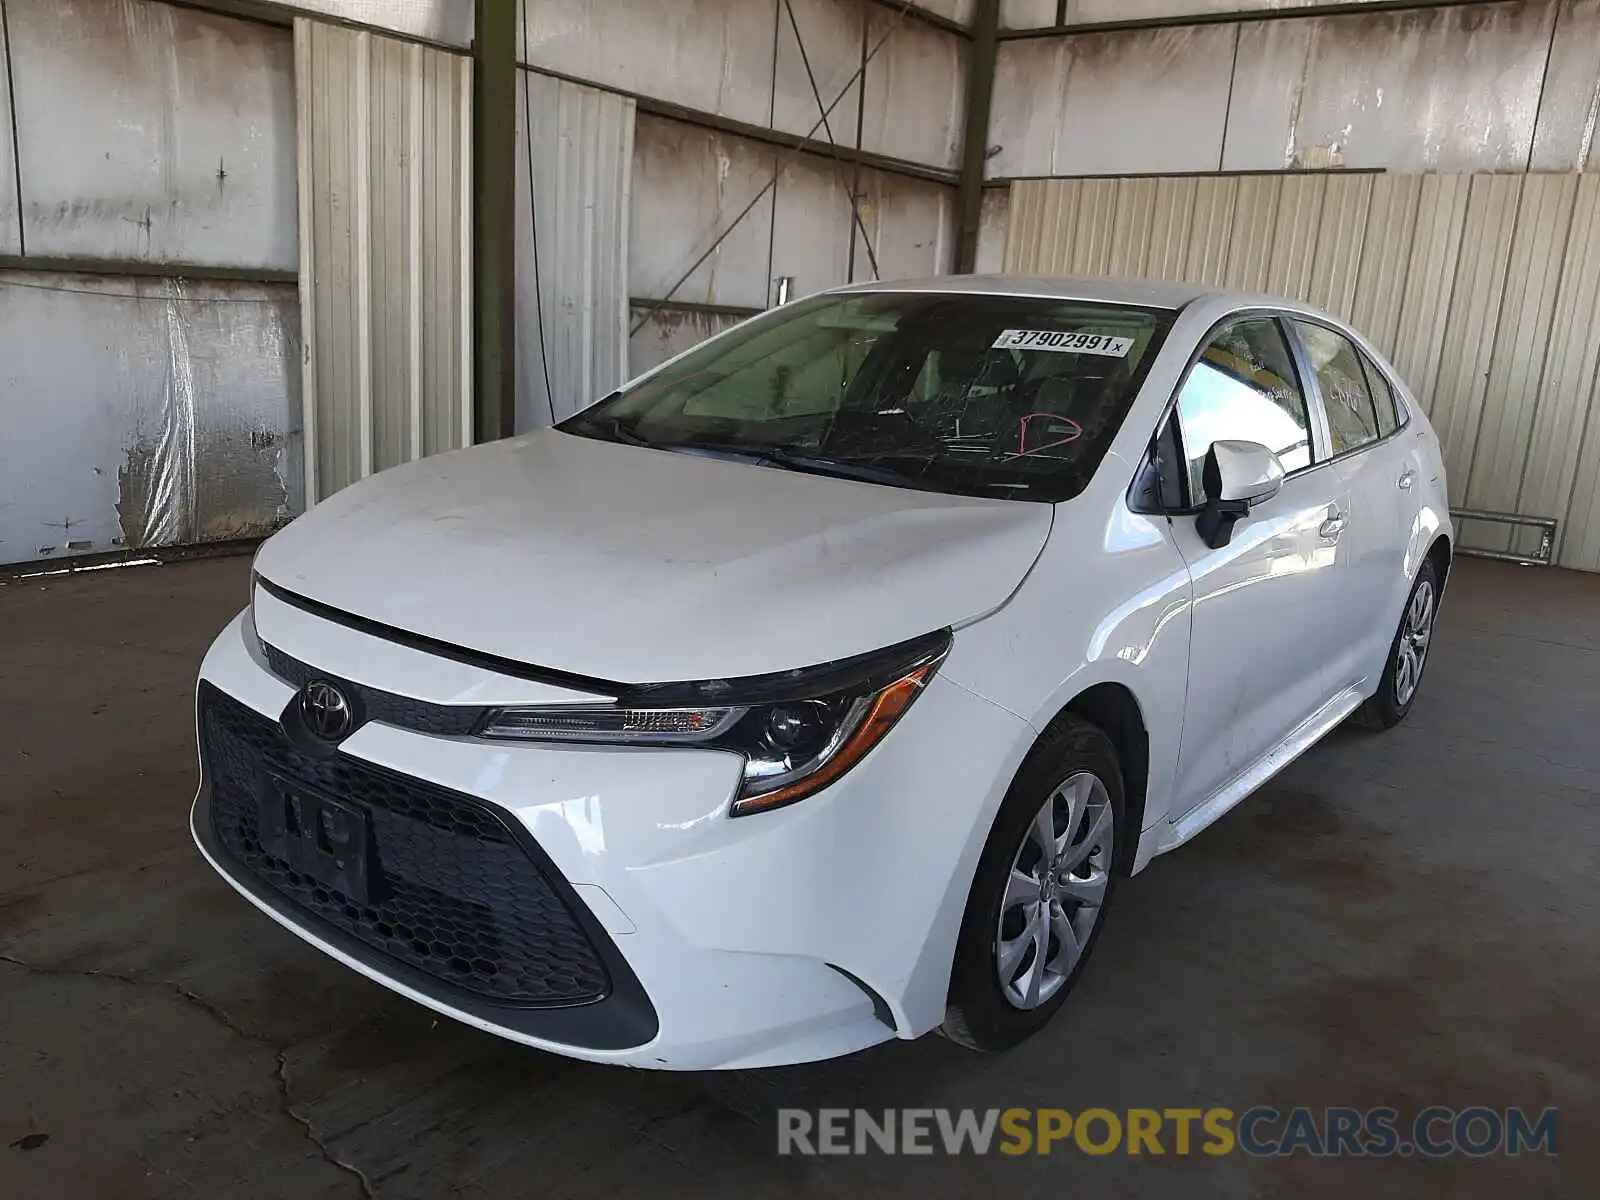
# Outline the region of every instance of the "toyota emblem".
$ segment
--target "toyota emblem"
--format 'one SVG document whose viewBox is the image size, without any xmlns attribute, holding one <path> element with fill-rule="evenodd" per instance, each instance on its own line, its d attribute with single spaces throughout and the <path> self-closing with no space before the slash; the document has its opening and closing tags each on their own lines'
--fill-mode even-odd
<svg viewBox="0 0 1600 1200">
<path fill-rule="evenodd" d="M 308 731 L 324 741 L 335 742 L 346 736 L 351 730 L 354 719 L 351 704 L 343 692 L 331 682 L 317 680 L 308 684 L 301 693 L 299 702 L 300 714 Z"/>
</svg>

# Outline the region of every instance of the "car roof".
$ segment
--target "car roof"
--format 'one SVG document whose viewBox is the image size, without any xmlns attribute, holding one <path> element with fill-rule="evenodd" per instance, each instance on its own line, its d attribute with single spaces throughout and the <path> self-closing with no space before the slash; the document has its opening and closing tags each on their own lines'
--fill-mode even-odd
<svg viewBox="0 0 1600 1200">
<path fill-rule="evenodd" d="M 1119 278 L 1058 278 L 989 274 L 940 276 L 903 280 L 886 280 L 837 288 L 838 293 L 907 292 L 1030 297 L 1112 303 L 1179 310 L 1203 300 L 1221 312 L 1232 308 L 1269 307 L 1323 316 L 1320 310 L 1283 297 L 1259 295 L 1192 284 L 1149 279 Z"/>
</svg>

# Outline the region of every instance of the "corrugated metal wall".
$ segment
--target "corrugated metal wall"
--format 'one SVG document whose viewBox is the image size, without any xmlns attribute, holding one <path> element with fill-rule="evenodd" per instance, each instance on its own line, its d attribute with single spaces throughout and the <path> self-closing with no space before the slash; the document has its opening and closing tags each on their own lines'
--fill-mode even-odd
<svg viewBox="0 0 1600 1200">
<path fill-rule="evenodd" d="M 1390 355 L 1427 410 L 1445 446 L 1453 506 L 1559 518 L 1558 563 L 1600 571 L 1600 173 L 1454 176 L 1326 174 L 1023 181 L 1012 185 L 1004 266 L 1009 271 L 1048 275 L 1147 275 L 1299 297 L 1348 318 Z M 1469 522 L 1462 531 L 1465 544 L 1506 550 L 1510 534 Z M 1534 548 L 1524 538 L 1514 544 L 1524 554 Z"/>
<path fill-rule="evenodd" d="M 299 18 L 295 25 L 297 99 L 300 124 L 301 295 L 307 346 L 304 362 L 308 497 L 311 502 L 387 466 L 467 444 L 471 439 L 471 212 L 470 59 L 412 43 Z"/>
<path fill-rule="evenodd" d="M 142 0 L 2 0 L 12 90 L 0 83 L 0 289 L 0 563 L 261 535 L 290 518 L 302 505 L 295 173 L 293 50 L 289 30 Z"/>
<path fill-rule="evenodd" d="M 516 112 L 518 145 L 516 278 L 517 430 L 521 431 L 560 420 L 618 387 L 627 376 L 629 225 L 635 107 L 632 99 L 521 69 Z"/>
</svg>

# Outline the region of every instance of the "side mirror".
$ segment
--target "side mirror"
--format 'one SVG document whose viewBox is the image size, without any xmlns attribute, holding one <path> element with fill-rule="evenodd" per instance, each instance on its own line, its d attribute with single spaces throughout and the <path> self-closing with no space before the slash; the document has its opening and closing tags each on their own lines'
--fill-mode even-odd
<svg viewBox="0 0 1600 1200">
<path fill-rule="evenodd" d="M 1284 467 L 1276 454 L 1260 443 L 1238 440 L 1220 440 L 1212 444 L 1205 461 L 1202 480 L 1207 501 L 1197 521 L 1197 531 L 1209 547 L 1216 549 L 1230 544 L 1234 524 L 1254 507 L 1271 499 L 1281 490 L 1285 474 Z"/>
</svg>

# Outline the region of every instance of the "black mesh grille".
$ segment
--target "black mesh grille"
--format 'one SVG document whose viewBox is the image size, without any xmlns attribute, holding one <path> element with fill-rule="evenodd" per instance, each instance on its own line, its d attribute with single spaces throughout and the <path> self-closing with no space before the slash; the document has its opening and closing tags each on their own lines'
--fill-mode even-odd
<svg viewBox="0 0 1600 1200">
<path fill-rule="evenodd" d="M 605 997 L 611 984 L 598 952 L 550 882 L 492 810 L 457 793 L 339 755 L 318 762 L 297 752 L 275 723 L 209 687 L 201 696 L 201 722 L 215 836 L 237 863 L 292 902 L 371 947 L 457 987 L 496 1002 L 532 1007 L 587 1003 Z M 363 814 L 368 828 L 363 898 L 355 886 L 317 877 L 286 857 L 283 808 L 301 794 L 328 798 L 342 810 Z"/>
<path fill-rule="evenodd" d="M 464 736 L 472 732 L 487 711 L 481 706 L 447 705 L 418 700 L 368 687 L 320 672 L 274 646 L 263 642 L 262 648 L 273 673 L 299 690 L 314 679 L 327 679 L 335 682 L 355 700 L 357 708 L 365 720 L 376 721 L 419 732 L 443 736 Z"/>
</svg>

